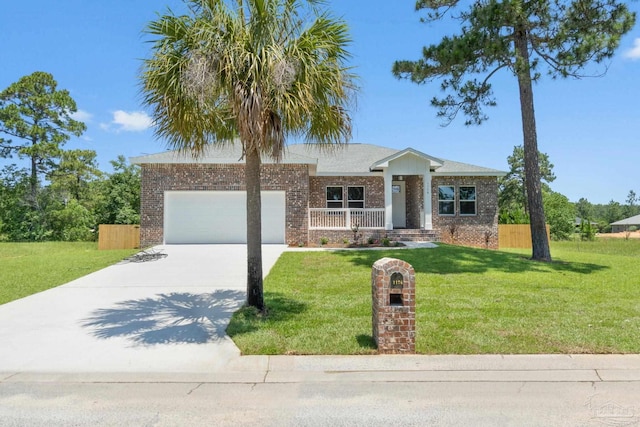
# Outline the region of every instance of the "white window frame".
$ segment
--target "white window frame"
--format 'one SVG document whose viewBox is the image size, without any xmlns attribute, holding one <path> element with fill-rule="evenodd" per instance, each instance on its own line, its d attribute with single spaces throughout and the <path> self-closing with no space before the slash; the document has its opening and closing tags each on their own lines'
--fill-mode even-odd
<svg viewBox="0 0 640 427">
<path fill-rule="evenodd" d="M 326 207 L 329 209 L 340 209 L 344 208 L 344 188 L 343 186 L 335 185 L 327 185 L 325 188 L 325 199 Z M 330 199 L 328 198 L 328 194 L 329 188 L 339 188 L 340 190 L 341 198 L 340 200 Z M 337 204 L 340 203 L 340 206 L 330 206 L 330 204 Z"/>
<path fill-rule="evenodd" d="M 447 216 L 451 217 L 456 215 L 456 187 L 453 185 L 438 185 L 438 216 Z M 440 199 L 440 188 L 445 187 L 453 189 L 453 199 Z M 441 203 L 451 203 L 453 206 L 453 213 L 442 213 L 441 208 Z"/>
<path fill-rule="evenodd" d="M 366 196 L 365 194 L 366 190 L 364 185 L 355 185 L 351 186 L 347 186 L 347 207 L 351 209 L 364 209 L 366 205 L 365 204 L 365 200 Z M 362 199 L 357 199 L 359 200 L 353 199 L 354 200 L 349 199 L 349 190 L 352 188 L 361 188 L 362 190 Z M 352 203 L 362 204 L 362 206 L 354 207 L 351 206 L 351 202 Z"/>
<path fill-rule="evenodd" d="M 457 193 L 459 201 L 458 200 L 459 206 L 459 216 L 477 216 L 477 189 L 476 185 L 462 185 L 458 187 L 458 191 Z M 474 189 L 473 193 L 474 197 L 473 199 L 462 199 L 462 195 L 461 192 L 462 188 L 472 188 Z M 463 213 L 462 204 L 465 203 L 473 203 L 473 213 Z"/>
</svg>

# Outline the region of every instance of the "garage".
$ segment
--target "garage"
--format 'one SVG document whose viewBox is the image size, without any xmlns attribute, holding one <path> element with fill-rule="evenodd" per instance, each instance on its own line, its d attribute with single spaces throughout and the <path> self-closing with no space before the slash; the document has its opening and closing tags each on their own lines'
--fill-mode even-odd
<svg viewBox="0 0 640 427">
<path fill-rule="evenodd" d="M 164 240 L 166 244 L 235 244 L 246 243 L 246 193 L 242 191 L 166 191 L 164 199 Z M 262 191 L 262 242 L 266 244 L 283 244 L 285 240 L 285 191 Z"/>
</svg>

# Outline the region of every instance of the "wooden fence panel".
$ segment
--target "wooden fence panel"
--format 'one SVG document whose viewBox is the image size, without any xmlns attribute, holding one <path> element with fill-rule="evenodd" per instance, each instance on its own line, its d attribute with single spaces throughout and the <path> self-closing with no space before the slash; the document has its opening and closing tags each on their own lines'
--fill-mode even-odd
<svg viewBox="0 0 640 427">
<path fill-rule="evenodd" d="M 99 227 L 99 236 L 98 249 L 101 250 L 124 249 L 134 249 L 140 247 L 140 225 L 111 225 L 101 224 Z"/>
<path fill-rule="evenodd" d="M 530 224 L 499 224 L 499 248 L 519 248 L 532 249 L 531 238 Z M 547 232 L 547 238 L 550 239 L 550 230 L 549 225 L 546 226 Z"/>
</svg>

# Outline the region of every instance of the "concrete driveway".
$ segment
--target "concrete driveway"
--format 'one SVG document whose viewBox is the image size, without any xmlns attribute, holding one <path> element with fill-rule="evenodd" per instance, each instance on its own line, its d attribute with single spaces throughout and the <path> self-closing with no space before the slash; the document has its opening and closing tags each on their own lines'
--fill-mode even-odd
<svg viewBox="0 0 640 427">
<path fill-rule="evenodd" d="M 167 254 L 165 258 L 144 262 L 122 262 L 58 287 L 0 306 L 0 372 L 175 372 L 207 372 L 218 368 L 239 355 L 239 350 L 225 333 L 231 314 L 244 304 L 246 290 L 246 245 L 167 245 L 153 248 Z M 287 246 L 266 244 L 263 248 L 263 268 L 265 276 Z"/>
</svg>

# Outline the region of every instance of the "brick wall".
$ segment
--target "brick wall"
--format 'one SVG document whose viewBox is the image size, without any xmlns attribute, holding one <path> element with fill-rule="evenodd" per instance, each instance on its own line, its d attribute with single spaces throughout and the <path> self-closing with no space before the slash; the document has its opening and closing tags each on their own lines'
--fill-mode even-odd
<svg viewBox="0 0 640 427">
<path fill-rule="evenodd" d="M 141 246 L 146 247 L 151 245 L 160 244 L 164 241 L 163 231 L 164 213 L 164 191 L 245 191 L 244 165 L 240 164 L 229 165 L 211 164 L 143 164 L 142 168 L 141 191 Z M 261 167 L 262 191 L 286 191 L 286 243 L 295 245 L 307 242 L 308 223 L 307 212 L 309 188 L 308 169 L 306 165 L 279 164 L 279 165 L 268 164 Z"/>
<path fill-rule="evenodd" d="M 327 237 L 331 243 L 342 243 L 344 238 L 352 239 L 351 231 L 308 230 L 308 220 L 307 207 L 326 208 L 326 186 L 342 186 L 346 189 L 350 185 L 365 186 L 365 208 L 384 208 L 384 179 L 380 176 L 351 177 L 347 176 L 331 177 L 309 177 L 307 165 L 276 164 L 262 165 L 262 190 L 286 191 L 286 243 L 292 245 L 306 244 L 317 245 L 321 237 Z M 497 177 L 432 177 L 433 227 L 438 231 L 443 242 L 498 249 L 497 209 Z M 163 243 L 164 191 L 244 191 L 244 165 L 196 164 L 146 164 L 142 166 L 141 201 L 141 247 Z M 456 202 L 456 215 L 452 217 L 438 215 L 438 185 L 453 185 L 457 188 L 462 185 L 475 185 L 477 193 L 477 216 L 460 216 L 458 200 Z M 423 182 L 420 176 L 407 176 L 407 228 L 419 228 L 420 222 L 419 214 L 423 198 Z M 361 231 L 363 241 L 370 237 L 379 238 L 382 230 Z"/>
<path fill-rule="evenodd" d="M 423 177 L 415 175 L 410 175 L 405 177 L 406 185 L 406 228 L 411 229 L 420 229 L 420 212 L 424 205 Z"/>
<path fill-rule="evenodd" d="M 415 353 L 415 272 L 412 266 L 406 262 L 398 259 L 388 258 L 382 258 L 375 262 L 372 267 L 371 281 L 372 289 L 372 336 L 378 347 L 378 352 L 382 354 L 390 354 Z M 400 284 L 392 283 L 395 273 L 401 277 Z M 392 300 L 391 295 L 398 297 Z"/>
<path fill-rule="evenodd" d="M 353 232 L 350 230 L 329 230 L 318 229 L 314 230 L 309 230 L 309 246 L 321 246 L 321 239 L 327 239 L 327 244 L 336 244 L 340 245 L 344 244 L 345 240 L 349 243 L 353 243 Z M 371 238 L 378 241 L 387 236 L 386 230 L 376 229 L 361 229 L 358 231 L 359 239 L 359 243 L 366 243 L 370 237 Z"/>
<path fill-rule="evenodd" d="M 309 208 L 326 208 L 326 186 L 342 186 L 344 190 L 343 195 L 345 203 L 347 199 L 347 186 L 365 186 L 365 208 L 385 208 L 384 197 L 384 178 L 375 176 L 344 176 L 328 177 L 324 176 L 320 177 L 309 177 L 309 189 L 310 193 L 309 200 Z"/>
<path fill-rule="evenodd" d="M 498 190 L 497 177 L 432 177 L 433 229 L 440 231 L 441 242 L 494 249 L 498 249 L 498 202 L 497 198 Z M 457 198 L 458 186 L 472 186 L 476 185 L 476 216 L 459 216 L 459 202 Z M 455 216 L 442 216 L 438 214 L 438 189 L 440 185 L 456 186 Z"/>
</svg>

